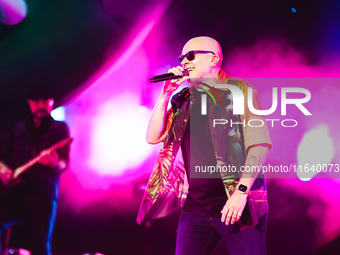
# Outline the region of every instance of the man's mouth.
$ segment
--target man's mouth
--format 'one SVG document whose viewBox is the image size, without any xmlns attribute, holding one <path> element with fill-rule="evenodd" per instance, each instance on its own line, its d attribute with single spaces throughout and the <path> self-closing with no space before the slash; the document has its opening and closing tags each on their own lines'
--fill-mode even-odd
<svg viewBox="0 0 340 255">
<path fill-rule="evenodd" d="M 36 117 L 43 116 L 44 116 L 48 115 L 48 111 L 43 109 L 40 109 L 36 111 L 35 110 L 34 114 Z"/>
<path fill-rule="evenodd" d="M 194 69 L 194 67 L 189 68 L 185 69 L 189 72 L 193 71 Z"/>
</svg>

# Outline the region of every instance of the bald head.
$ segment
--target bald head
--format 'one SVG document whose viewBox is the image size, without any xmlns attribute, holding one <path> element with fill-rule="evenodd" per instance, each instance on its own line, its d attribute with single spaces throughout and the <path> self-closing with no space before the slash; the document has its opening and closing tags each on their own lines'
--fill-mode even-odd
<svg viewBox="0 0 340 255">
<path fill-rule="evenodd" d="M 202 50 L 211 51 L 215 53 L 219 58 L 219 67 L 221 67 L 223 58 L 222 49 L 219 43 L 214 39 L 210 37 L 204 36 L 199 36 L 201 37 L 196 37 L 189 40 L 184 46 L 182 51 L 182 55 L 189 51 L 194 50 Z"/>
</svg>

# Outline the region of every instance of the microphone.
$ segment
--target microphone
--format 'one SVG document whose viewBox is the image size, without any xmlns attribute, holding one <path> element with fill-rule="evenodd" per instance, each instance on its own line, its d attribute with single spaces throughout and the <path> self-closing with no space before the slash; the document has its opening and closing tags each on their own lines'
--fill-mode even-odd
<svg viewBox="0 0 340 255">
<path fill-rule="evenodd" d="M 168 73 L 160 75 L 155 76 L 149 79 L 149 83 L 154 83 L 163 81 L 168 80 L 174 79 L 181 78 L 185 76 L 188 76 L 189 74 L 190 73 L 186 70 L 183 70 L 185 71 L 181 74 L 183 75 L 176 75 L 172 73 Z"/>
</svg>

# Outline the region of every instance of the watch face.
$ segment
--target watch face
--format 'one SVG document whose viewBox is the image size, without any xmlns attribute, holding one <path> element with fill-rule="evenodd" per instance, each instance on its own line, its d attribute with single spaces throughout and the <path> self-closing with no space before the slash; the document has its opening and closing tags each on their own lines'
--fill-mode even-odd
<svg viewBox="0 0 340 255">
<path fill-rule="evenodd" d="M 248 187 L 242 184 L 240 184 L 238 188 L 239 191 L 243 193 L 245 193 L 247 191 Z"/>
</svg>

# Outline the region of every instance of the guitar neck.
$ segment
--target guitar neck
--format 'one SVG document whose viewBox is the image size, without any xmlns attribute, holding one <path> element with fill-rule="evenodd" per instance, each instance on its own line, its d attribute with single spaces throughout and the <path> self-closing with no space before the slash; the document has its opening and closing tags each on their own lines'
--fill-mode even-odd
<svg viewBox="0 0 340 255">
<path fill-rule="evenodd" d="M 34 165 L 43 157 L 40 154 L 38 155 L 21 166 L 15 169 L 13 174 L 13 178 L 16 178 L 21 174 Z M 60 149 L 69 144 L 73 141 L 73 138 L 67 138 L 65 139 L 60 141 L 45 150 L 53 150 Z"/>
<path fill-rule="evenodd" d="M 14 172 L 13 177 L 16 178 L 21 174 L 34 165 L 40 160 L 41 156 L 39 155 L 35 157 L 34 158 L 27 162 L 23 165 L 14 170 Z"/>
</svg>

